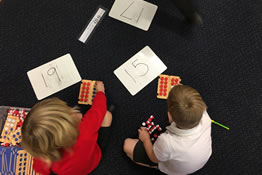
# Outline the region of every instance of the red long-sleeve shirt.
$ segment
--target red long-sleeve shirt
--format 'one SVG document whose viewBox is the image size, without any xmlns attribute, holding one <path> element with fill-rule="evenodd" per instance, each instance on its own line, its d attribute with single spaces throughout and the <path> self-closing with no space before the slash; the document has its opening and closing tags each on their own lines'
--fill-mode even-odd
<svg viewBox="0 0 262 175">
<path fill-rule="evenodd" d="M 51 168 L 54 173 L 61 175 L 85 175 L 89 173 L 94 170 L 97 166 L 101 158 L 101 151 L 97 143 L 98 131 L 100 128 L 106 112 L 107 111 L 106 100 L 105 94 L 102 92 L 98 92 L 94 98 L 92 107 L 88 111 L 83 117 L 80 124 L 79 133 L 80 133 L 75 144 L 72 149 L 72 153 L 67 152 L 63 150 L 63 156 L 61 160 L 57 162 L 52 162 Z M 34 158 L 33 168 L 37 172 L 43 175 L 49 175 L 50 169 L 45 162 L 41 161 L 40 159 Z"/>
</svg>

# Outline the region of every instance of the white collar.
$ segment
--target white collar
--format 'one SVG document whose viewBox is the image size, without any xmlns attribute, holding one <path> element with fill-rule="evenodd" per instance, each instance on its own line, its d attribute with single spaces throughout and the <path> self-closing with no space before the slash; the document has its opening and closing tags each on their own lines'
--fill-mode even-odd
<svg viewBox="0 0 262 175">
<path fill-rule="evenodd" d="M 167 130 L 173 134 L 175 134 L 181 136 L 187 136 L 192 135 L 198 132 L 201 128 L 201 123 L 198 124 L 198 125 L 191 129 L 181 129 L 177 128 L 176 123 L 174 122 L 172 122 L 171 125 L 166 127 Z"/>
</svg>

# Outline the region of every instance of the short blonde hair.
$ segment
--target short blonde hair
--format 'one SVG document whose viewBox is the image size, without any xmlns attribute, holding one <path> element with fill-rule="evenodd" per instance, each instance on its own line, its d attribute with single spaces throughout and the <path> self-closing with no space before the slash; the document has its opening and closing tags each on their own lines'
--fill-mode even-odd
<svg viewBox="0 0 262 175">
<path fill-rule="evenodd" d="M 65 102 L 57 98 L 50 98 L 42 101 L 33 106 L 24 121 L 22 128 L 22 139 L 21 146 L 30 153 L 33 157 L 46 158 L 52 161 L 60 160 L 62 156 L 61 154 L 61 150 L 72 147 L 74 145 L 79 134 L 78 128 L 80 120 L 71 116 L 74 113 L 79 112 L 77 109 L 69 107 Z"/>
<path fill-rule="evenodd" d="M 171 115 L 173 120 L 177 125 L 179 127 L 183 129 L 189 129 L 194 127 L 198 125 L 202 117 L 203 113 L 207 108 L 207 107 L 201 96 L 198 91 L 189 86 L 183 85 L 179 85 L 174 87 L 173 87 L 169 93 L 168 100 L 168 111 Z"/>
</svg>

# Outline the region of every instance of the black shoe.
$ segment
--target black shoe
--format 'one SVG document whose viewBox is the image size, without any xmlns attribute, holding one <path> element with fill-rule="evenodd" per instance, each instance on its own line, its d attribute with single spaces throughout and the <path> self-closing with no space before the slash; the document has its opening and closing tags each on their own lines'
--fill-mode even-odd
<svg viewBox="0 0 262 175">
<path fill-rule="evenodd" d="M 113 112 L 115 109 L 115 105 L 111 104 L 111 106 L 110 104 L 107 110 L 112 113 L 113 113 Z"/>
<path fill-rule="evenodd" d="M 198 25 L 203 24 L 203 19 L 199 13 L 196 12 L 194 13 L 192 15 L 191 14 L 189 18 L 189 16 L 187 17 L 186 18 L 186 22 L 192 24 L 197 24 Z"/>
</svg>

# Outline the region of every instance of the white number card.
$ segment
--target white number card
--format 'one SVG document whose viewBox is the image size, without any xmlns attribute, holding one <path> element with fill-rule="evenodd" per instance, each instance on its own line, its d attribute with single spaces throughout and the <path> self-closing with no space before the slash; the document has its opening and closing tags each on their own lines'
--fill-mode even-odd
<svg viewBox="0 0 262 175">
<path fill-rule="evenodd" d="M 144 88 L 147 85 L 154 79 L 167 69 L 165 65 L 156 54 L 152 51 L 150 47 L 147 46 L 144 48 L 119 67 L 114 71 L 114 73 L 132 95 L 134 95 Z"/>
<path fill-rule="evenodd" d="M 115 0 L 115 1 L 109 13 L 109 16 L 116 19 L 131 25 L 139 28 L 146 31 L 148 30 L 150 26 L 158 7 L 155 5 L 142 0 Z"/>
<path fill-rule="evenodd" d="M 27 72 L 27 74 L 32 86 L 38 100 L 40 100 L 59 91 L 72 85 L 82 80 L 70 54 L 67 54 L 47 63 L 38 67 Z"/>
</svg>

